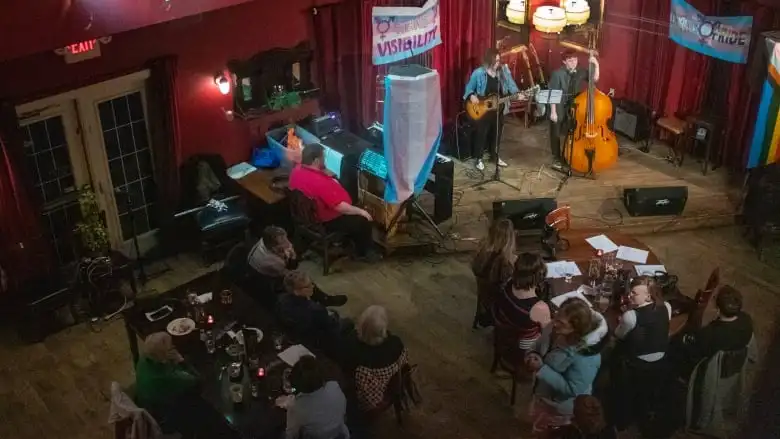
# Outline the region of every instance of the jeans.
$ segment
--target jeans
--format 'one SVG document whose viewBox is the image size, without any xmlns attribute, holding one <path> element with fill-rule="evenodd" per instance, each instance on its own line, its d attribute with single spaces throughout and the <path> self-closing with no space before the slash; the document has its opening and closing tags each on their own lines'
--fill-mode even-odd
<svg viewBox="0 0 780 439">
<path fill-rule="evenodd" d="M 500 143 L 502 133 L 504 114 L 500 111 L 497 120 L 495 111 L 491 111 L 484 115 L 483 118 L 475 122 L 475 134 L 472 153 L 474 158 L 478 160 L 482 160 L 486 150 L 489 152 L 491 161 L 497 159 L 498 146 Z"/>
<path fill-rule="evenodd" d="M 351 240 L 355 247 L 358 256 L 365 256 L 371 249 L 373 245 L 373 227 L 372 223 L 362 216 L 358 215 L 342 215 L 332 220 L 324 223 L 325 229 L 330 232 L 338 232 L 343 233 Z"/>
</svg>

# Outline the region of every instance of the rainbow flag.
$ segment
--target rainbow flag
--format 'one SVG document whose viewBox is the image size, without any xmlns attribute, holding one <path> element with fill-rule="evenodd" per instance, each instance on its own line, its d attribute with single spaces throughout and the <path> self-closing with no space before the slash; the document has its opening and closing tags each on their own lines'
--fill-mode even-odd
<svg viewBox="0 0 780 439">
<path fill-rule="evenodd" d="M 748 156 L 747 168 L 749 169 L 774 163 L 780 161 L 780 44 L 772 43 L 767 78 L 763 85 L 761 99 L 758 110 L 757 118 Z"/>
</svg>

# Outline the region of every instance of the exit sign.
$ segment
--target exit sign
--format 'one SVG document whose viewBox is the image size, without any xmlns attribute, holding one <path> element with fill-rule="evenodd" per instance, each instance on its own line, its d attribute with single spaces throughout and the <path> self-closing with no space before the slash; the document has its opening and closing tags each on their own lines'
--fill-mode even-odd
<svg viewBox="0 0 780 439">
<path fill-rule="evenodd" d="M 101 45 L 111 41 L 111 37 L 105 37 L 103 38 L 87 40 L 67 45 L 63 48 L 55 50 L 55 53 L 63 56 L 66 63 L 75 63 L 90 59 L 96 58 L 101 56 Z"/>
</svg>

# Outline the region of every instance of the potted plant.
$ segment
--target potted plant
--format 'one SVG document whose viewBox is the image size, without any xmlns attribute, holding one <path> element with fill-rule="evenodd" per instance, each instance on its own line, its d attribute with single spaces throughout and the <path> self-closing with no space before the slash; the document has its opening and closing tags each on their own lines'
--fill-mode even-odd
<svg viewBox="0 0 780 439">
<path fill-rule="evenodd" d="M 103 254 L 107 252 L 109 248 L 108 232 L 101 216 L 101 212 L 97 200 L 96 196 L 90 185 L 84 185 L 80 191 L 78 200 L 82 217 L 81 221 L 76 224 L 76 230 L 80 237 L 84 249 L 94 256 Z"/>
</svg>

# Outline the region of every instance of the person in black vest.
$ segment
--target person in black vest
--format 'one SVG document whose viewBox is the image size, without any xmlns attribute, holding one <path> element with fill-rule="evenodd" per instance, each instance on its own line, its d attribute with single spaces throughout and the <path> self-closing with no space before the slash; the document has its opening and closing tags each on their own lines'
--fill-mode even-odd
<svg viewBox="0 0 780 439">
<path fill-rule="evenodd" d="M 656 403 L 660 396 L 657 391 L 665 370 L 664 358 L 669 344 L 669 327 L 672 311 L 671 305 L 663 300 L 661 288 L 656 284 L 652 277 L 640 276 L 632 280 L 630 295 L 630 307 L 621 315 L 620 322 L 615 330 L 615 335 L 618 340 L 614 353 L 611 381 L 611 417 L 618 430 L 624 430 L 634 422 L 639 422 L 641 430 L 644 423 L 657 410 Z"/>
</svg>

